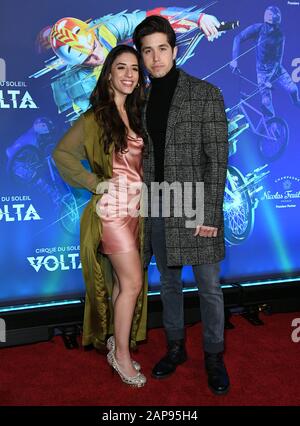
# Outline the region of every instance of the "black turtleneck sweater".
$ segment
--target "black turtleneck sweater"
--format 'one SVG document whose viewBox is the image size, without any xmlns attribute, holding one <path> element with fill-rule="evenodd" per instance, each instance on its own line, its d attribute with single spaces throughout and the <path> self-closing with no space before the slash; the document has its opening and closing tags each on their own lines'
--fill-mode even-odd
<svg viewBox="0 0 300 426">
<path fill-rule="evenodd" d="M 164 77 L 158 78 L 154 78 L 150 77 L 151 83 L 151 90 L 148 103 L 146 115 L 147 127 L 148 132 L 153 142 L 154 150 L 155 174 L 155 182 L 164 182 L 164 165 L 165 143 L 166 132 L 168 116 L 172 98 L 177 84 L 179 72 L 174 64 L 171 70 Z"/>
</svg>

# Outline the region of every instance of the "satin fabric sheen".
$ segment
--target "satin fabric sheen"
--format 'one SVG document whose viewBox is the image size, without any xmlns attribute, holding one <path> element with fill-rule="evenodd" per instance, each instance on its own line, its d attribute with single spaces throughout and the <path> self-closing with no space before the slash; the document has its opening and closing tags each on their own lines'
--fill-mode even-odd
<svg viewBox="0 0 300 426">
<path fill-rule="evenodd" d="M 139 215 L 141 188 L 143 176 L 142 165 L 143 138 L 135 138 L 127 136 L 127 149 L 125 153 L 113 152 L 113 175 L 109 182 L 108 192 L 103 195 L 97 204 L 96 211 L 101 220 L 102 226 L 102 238 L 100 244 L 100 251 L 104 254 L 114 254 L 127 253 L 133 250 L 139 250 Z"/>
</svg>

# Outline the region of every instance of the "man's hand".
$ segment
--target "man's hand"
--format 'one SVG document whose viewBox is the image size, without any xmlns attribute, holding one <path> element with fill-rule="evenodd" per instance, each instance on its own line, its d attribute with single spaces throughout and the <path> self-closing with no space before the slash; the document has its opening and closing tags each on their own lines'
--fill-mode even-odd
<svg viewBox="0 0 300 426">
<path fill-rule="evenodd" d="M 209 41 L 212 41 L 222 35 L 221 32 L 218 32 L 218 28 L 220 27 L 220 23 L 216 17 L 212 15 L 204 14 L 200 17 L 199 23 L 199 27 L 204 33 Z"/>
<path fill-rule="evenodd" d="M 217 237 L 218 228 L 214 227 L 199 225 L 196 228 L 194 235 L 194 236 L 209 237 Z"/>
</svg>

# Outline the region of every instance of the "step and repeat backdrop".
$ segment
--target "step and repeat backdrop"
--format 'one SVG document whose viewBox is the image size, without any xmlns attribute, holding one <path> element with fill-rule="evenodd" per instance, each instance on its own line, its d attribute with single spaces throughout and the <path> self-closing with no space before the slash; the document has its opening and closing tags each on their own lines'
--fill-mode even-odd
<svg viewBox="0 0 300 426">
<path fill-rule="evenodd" d="M 150 14 L 160 14 L 170 21 L 176 33 L 179 49 L 177 64 L 190 74 L 216 84 L 224 94 L 229 126 L 230 157 L 224 202 L 227 254 L 222 264 L 222 279 L 226 282 L 257 281 L 265 277 L 293 277 L 300 271 L 299 240 L 300 188 L 299 153 L 300 137 L 300 102 L 299 98 L 300 62 L 299 34 L 300 2 L 254 0 L 194 1 L 176 0 L 162 1 L 118 0 L 110 2 L 88 0 L 84 2 L 28 0 L 24 2 L 3 0 L 1 8 L 0 99 L 1 147 L 0 213 L 1 281 L 0 305 L 42 300 L 67 298 L 85 294 L 81 273 L 79 235 L 80 216 L 90 195 L 85 191 L 72 188 L 62 181 L 50 156 L 60 137 L 78 116 L 89 107 L 88 99 L 101 71 L 99 59 L 118 43 L 131 43 L 134 27 Z M 197 26 L 201 12 L 213 15 L 221 22 L 234 22 L 236 27 L 222 33 L 218 39 L 210 43 Z M 159 276 L 154 257 L 149 270 L 150 290 L 159 287 Z M 193 282 L 191 267 L 183 269 L 183 279 L 188 286 Z M 93 54 L 94 61 L 85 60 Z"/>
</svg>

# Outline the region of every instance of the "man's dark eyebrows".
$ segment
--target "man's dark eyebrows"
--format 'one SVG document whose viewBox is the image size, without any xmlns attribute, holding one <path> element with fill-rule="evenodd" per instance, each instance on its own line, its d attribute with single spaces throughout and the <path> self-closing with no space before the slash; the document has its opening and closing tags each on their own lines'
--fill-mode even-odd
<svg viewBox="0 0 300 426">
<path fill-rule="evenodd" d="M 163 43 L 157 46 L 160 48 L 161 47 L 168 47 L 168 43 Z M 142 46 L 142 51 L 147 50 L 145 49 L 150 49 L 153 47 L 151 46 L 144 46 L 143 48 Z"/>
</svg>

